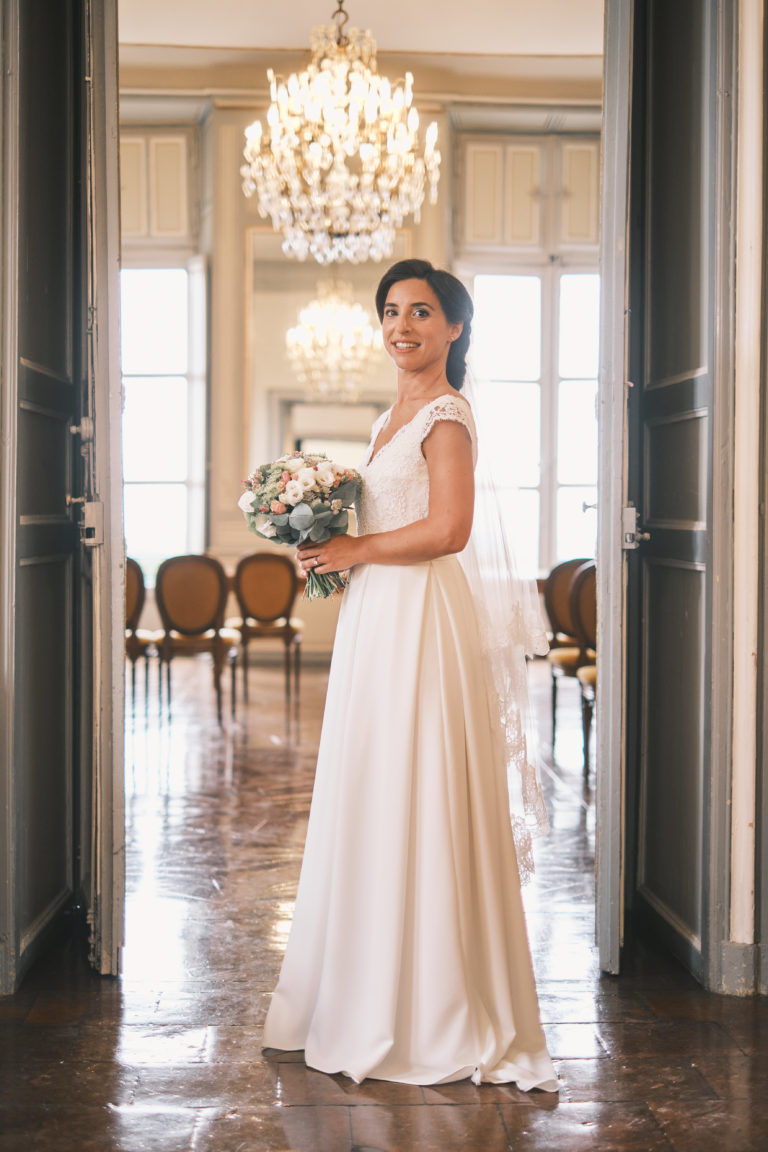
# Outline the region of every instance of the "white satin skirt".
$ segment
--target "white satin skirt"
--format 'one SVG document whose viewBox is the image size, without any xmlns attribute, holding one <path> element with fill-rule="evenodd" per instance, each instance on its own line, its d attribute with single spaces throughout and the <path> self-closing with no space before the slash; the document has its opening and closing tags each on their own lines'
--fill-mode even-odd
<svg viewBox="0 0 768 1152">
<path fill-rule="evenodd" d="M 355 570 L 341 608 L 333 656 L 306 844 L 292 927 L 278 985 L 265 1024 L 263 1047 L 303 1051 L 308 1066 L 330 1073 L 342 1072 L 358 1083 L 368 1077 L 415 1084 L 436 1084 L 470 1077 L 476 1082 L 516 1082 L 521 1089 L 558 1090 L 540 1021 L 508 808 L 504 768 L 497 761 L 472 595 L 457 557 L 409 566 L 363 566 Z"/>
</svg>

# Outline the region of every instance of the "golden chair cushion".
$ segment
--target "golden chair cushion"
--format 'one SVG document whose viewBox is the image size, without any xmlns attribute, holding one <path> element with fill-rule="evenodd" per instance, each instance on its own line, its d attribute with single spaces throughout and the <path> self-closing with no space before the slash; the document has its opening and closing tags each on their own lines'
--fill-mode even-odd
<svg viewBox="0 0 768 1152">
<path fill-rule="evenodd" d="M 597 682 L 597 664 L 579 666 L 576 674 L 579 681 L 583 687 L 595 689 Z"/>
<path fill-rule="evenodd" d="M 547 655 L 546 659 L 557 670 L 566 675 L 575 676 L 578 670 L 584 663 L 584 655 L 578 647 L 564 647 L 551 650 Z M 596 657 L 594 651 L 588 650 L 585 658 L 593 663 Z"/>
</svg>

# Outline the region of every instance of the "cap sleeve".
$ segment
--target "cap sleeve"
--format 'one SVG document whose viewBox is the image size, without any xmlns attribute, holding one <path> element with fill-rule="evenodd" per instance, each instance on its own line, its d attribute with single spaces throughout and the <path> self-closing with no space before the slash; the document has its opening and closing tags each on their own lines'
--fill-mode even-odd
<svg viewBox="0 0 768 1152">
<path fill-rule="evenodd" d="M 425 440 L 436 424 L 441 421 L 452 421 L 460 424 L 468 430 L 472 446 L 473 462 L 477 461 L 477 434 L 473 415 L 469 402 L 460 397 L 447 395 L 440 397 L 433 403 L 425 407 L 420 436 L 421 444 Z"/>
</svg>

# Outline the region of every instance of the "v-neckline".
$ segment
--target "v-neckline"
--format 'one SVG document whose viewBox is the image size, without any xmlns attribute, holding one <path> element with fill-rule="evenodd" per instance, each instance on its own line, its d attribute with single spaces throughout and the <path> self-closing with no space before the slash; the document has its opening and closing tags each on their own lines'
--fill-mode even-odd
<svg viewBox="0 0 768 1152">
<path fill-rule="evenodd" d="M 376 440 L 372 443 L 366 466 L 371 466 L 379 457 L 399 436 L 403 431 L 409 427 L 422 411 L 446 397 L 451 397 L 451 393 L 443 393 L 422 405 L 409 420 L 396 429 L 392 436 L 387 440 L 376 450 L 375 446 Z M 376 439 L 388 428 L 394 405 L 386 412 L 386 419 L 379 430 Z"/>
</svg>

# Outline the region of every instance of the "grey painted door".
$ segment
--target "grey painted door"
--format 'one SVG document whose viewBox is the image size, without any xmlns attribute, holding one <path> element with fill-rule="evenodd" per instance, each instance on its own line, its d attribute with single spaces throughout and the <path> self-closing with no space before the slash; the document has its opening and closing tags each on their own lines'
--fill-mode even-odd
<svg viewBox="0 0 768 1152">
<path fill-rule="evenodd" d="M 630 555 L 628 567 L 627 770 L 627 904 L 634 927 L 658 933 L 699 978 L 704 975 L 708 852 L 705 830 L 711 779 L 712 458 L 715 328 L 716 127 L 718 68 L 718 4 L 711 0 L 649 0 L 635 3 L 630 172 L 629 293 L 629 494 L 647 536 Z"/>
<path fill-rule="evenodd" d="M 4 613 L 3 652 L 14 670 L 5 702 L 9 736 L 0 770 L 6 801 L 6 836 L 1 848 L 3 933 L 0 948 L 0 991 L 11 991 L 57 921 L 74 915 L 90 882 L 91 644 L 90 557 L 80 544 L 78 499 L 83 494 L 86 462 L 73 429 L 80 424 L 86 377 L 85 91 L 83 0 L 26 0 L 4 6 L 4 134 L 7 163 L 4 179 L 5 234 L 4 463 L 4 548 L 13 561 L 7 580 L 11 603 Z"/>
</svg>

